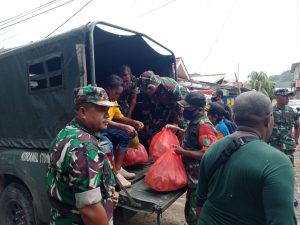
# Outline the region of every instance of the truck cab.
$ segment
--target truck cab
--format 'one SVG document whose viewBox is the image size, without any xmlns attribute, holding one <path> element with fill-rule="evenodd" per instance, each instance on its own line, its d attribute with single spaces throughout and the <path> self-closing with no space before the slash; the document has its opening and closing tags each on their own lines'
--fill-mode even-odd
<svg viewBox="0 0 300 225">
<path fill-rule="evenodd" d="M 50 206 L 46 191 L 45 177 L 49 161 L 48 149 L 51 142 L 59 131 L 72 119 L 74 111 L 73 94 L 73 88 L 90 84 L 100 86 L 108 75 L 118 73 L 119 65 L 126 64 L 131 66 L 133 74 L 137 76 L 147 70 L 151 70 L 160 75 L 176 78 L 176 61 L 173 52 L 144 34 L 103 22 L 93 22 L 59 35 L 6 51 L 0 55 L 0 81 L 1 99 L 0 135 L 0 224 L 24 224 L 28 225 L 49 223 L 49 216 Z M 143 178 L 148 167 L 146 166 L 134 168 L 140 174 L 127 193 L 121 191 L 120 206 L 136 212 L 155 212 L 159 214 L 164 210 L 182 194 L 184 190 L 168 193 L 158 193 L 151 190 L 143 183 Z M 156 50 L 164 51 L 164 55 Z M 132 205 L 132 198 L 136 204 Z"/>
</svg>

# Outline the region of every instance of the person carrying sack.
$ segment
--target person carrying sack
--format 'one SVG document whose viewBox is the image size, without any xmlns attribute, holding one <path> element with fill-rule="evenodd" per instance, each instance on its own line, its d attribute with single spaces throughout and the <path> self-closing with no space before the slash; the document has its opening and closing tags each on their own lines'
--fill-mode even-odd
<svg viewBox="0 0 300 225">
<path fill-rule="evenodd" d="M 178 127 L 173 125 L 167 124 L 166 127 L 174 131 L 184 133 L 184 139 L 182 147 L 178 145 L 174 145 L 174 151 L 183 157 L 183 163 L 188 176 L 188 188 L 186 197 L 185 212 L 185 217 L 188 225 L 196 225 L 197 223 L 196 209 L 195 198 L 197 183 L 198 183 L 200 162 L 203 155 L 210 145 L 217 140 L 216 133 L 213 125 L 206 116 L 205 113 L 206 98 L 202 93 L 198 92 L 192 92 L 187 95 L 185 99 L 178 102 L 183 108 L 184 106 L 183 116 L 185 120 L 190 121 L 186 130 L 184 130 Z"/>
</svg>

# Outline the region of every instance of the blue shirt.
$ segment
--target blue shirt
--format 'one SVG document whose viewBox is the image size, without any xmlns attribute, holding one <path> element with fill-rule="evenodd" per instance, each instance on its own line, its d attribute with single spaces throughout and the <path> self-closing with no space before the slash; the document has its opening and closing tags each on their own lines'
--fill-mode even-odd
<svg viewBox="0 0 300 225">
<path fill-rule="evenodd" d="M 217 125 L 216 130 L 220 132 L 221 132 L 224 137 L 230 134 L 228 129 L 226 125 L 222 119 Z"/>
</svg>

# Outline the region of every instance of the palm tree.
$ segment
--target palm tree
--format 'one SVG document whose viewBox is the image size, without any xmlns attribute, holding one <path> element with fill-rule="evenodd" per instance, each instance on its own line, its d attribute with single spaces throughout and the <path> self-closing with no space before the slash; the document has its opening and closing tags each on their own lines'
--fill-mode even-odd
<svg viewBox="0 0 300 225">
<path fill-rule="evenodd" d="M 245 86 L 247 86 L 249 88 L 254 89 L 257 91 L 259 91 L 268 96 L 271 98 L 273 97 L 273 92 L 275 88 L 275 83 L 269 79 L 265 72 L 261 72 L 252 71 L 250 75 L 248 75 L 248 81 L 246 81 Z"/>
</svg>

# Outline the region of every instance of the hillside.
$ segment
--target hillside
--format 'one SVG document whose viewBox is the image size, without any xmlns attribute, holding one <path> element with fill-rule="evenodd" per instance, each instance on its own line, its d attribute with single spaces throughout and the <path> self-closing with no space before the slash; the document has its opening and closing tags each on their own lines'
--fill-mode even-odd
<svg viewBox="0 0 300 225">
<path fill-rule="evenodd" d="M 283 73 L 279 75 L 275 75 L 269 76 L 269 79 L 275 82 L 276 86 L 276 88 L 291 88 L 291 84 L 294 80 L 294 74 L 292 73 L 288 70 L 289 71 L 284 71 Z"/>
</svg>

